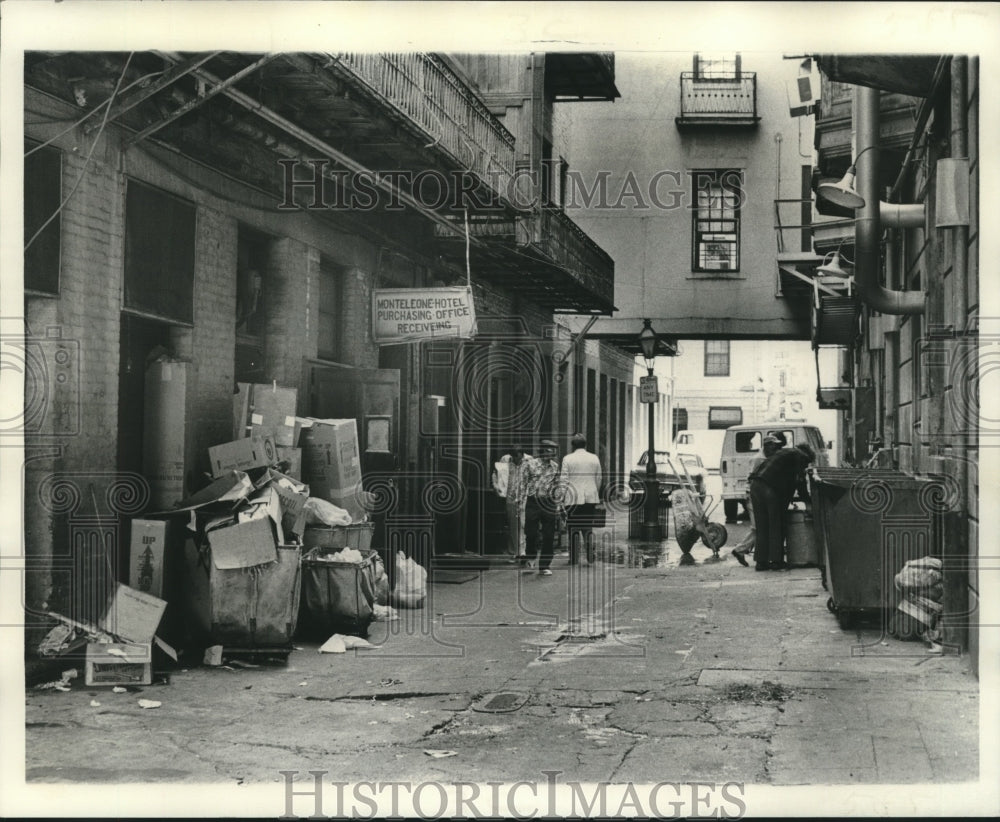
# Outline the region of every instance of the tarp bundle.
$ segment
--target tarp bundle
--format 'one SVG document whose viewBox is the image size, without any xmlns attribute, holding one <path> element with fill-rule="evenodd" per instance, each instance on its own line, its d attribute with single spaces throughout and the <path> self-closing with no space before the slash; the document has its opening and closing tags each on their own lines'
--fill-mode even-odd
<svg viewBox="0 0 1000 822">
<path fill-rule="evenodd" d="M 943 596 L 942 563 L 939 558 L 925 557 L 906 563 L 894 579 L 895 586 L 902 596 L 890 628 L 891 634 L 902 640 L 919 639 L 934 643 L 941 639 L 938 624 L 943 608 L 941 601 Z"/>
</svg>

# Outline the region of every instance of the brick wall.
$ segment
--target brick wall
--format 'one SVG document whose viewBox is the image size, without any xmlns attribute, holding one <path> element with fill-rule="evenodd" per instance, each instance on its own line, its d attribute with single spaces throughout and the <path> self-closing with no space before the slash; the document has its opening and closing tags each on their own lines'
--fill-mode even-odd
<svg viewBox="0 0 1000 822">
<path fill-rule="evenodd" d="M 187 462 L 197 473 L 208 469 L 207 448 L 232 439 L 234 372 L 237 224 L 234 219 L 207 205 L 199 205 L 195 245 L 194 326 L 190 333 L 192 362 L 188 392 Z"/>
</svg>

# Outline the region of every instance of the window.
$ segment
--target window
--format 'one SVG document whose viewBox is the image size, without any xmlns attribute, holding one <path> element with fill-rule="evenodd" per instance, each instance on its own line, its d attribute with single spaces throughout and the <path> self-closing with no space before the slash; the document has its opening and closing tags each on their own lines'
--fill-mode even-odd
<svg viewBox="0 0 1000 822">
<path fill-rule="evenodd" d="M 61 248 L 60 218 L 57 214 L 62 199 L 61 180 L 62 157 L 60 151 L 50 146 L 38 148 L 36 143 L 25 140 L 25 153 L 34 149 L 24 160 L 24 289 L 58 295 Z"/>
<path fill-rule="evenodd" d="M 266 235 L 241 225 L 238 232 L 237 249 L 237 283 L 236 326 L 237 336 L 246 342 L 260 342 L 265 332 L 264 311 L 266 272 L 269 265 L 271 240 Z"/>
<path fill-rule="evenodd" d="M 341 362 L 344 355 L 344 318 L 346 313 L 344 303 L 344 272 L 342 268 L 322 259 L 320 269 L 318 337 L 318 354 L 321 358 Z"/>
<path fill-rule="evenodd" d="M 128 180 L 126 196 L 125 256 L 125 307 L 156 317 L 190 324 L 193 319 L 194 252 L 196 211 L 193 203 L 133 180 Z"/>
<path fill-rule="evenodd" d="M 734 425 L 741 425 L 743 421 L 743 410 L 739 407 L 709 407 L 708 425 L 709 429 L 726 429 Z"/>
<path fill-rule="evenodd" d="M 694 55 L 694 73 L 696 79 L 702 80 L 739 78 L 741 71 L 741 56 L 737 53 L 700 53 Z"/>
<path fill-rule="evenodd" d="M 745 431 L 741 432 L 737 432 L 735 438 L 735 448 L 736 452 L 742 454 L 760 451 L 762 444 L 762 434 L 758 431 Z"/>
<path fill-rule="evenodd" d="M 725 170 L 702 170 L 693 172 L 693 218 L 692 269 L 696 272 L 739 272 L 740 211 L 742 203 L 742 171 L 729 169 Z"/>
<path fill-rule="evenodd" d="M 704 376 L 730 376 L 730 344 L 728 340 L 706 340 L 705 345 Z"/>
<path fill-rule="evenodd" d="M 675 440 L 679 431 L 687 430 L 688 426 L 688 413 L 686 408 L 674 408 L 672 411 L 672 426 L 671 441 Z"/>
</svg>

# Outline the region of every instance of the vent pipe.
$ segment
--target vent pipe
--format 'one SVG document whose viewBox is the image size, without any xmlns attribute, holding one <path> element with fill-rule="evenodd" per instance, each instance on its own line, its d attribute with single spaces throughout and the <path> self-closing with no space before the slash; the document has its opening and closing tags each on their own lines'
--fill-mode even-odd
<svg viewBox="0 0 1000 822">
<path fill-rule="evenodd" d="M 915 315 L 924 313 L 926 302 L 923 292 L 888 290 L 879 283 L 880 247 L 883 219 L 887 226 L 902 228 L 923 227 L 925 218 L 925 209 L 922 204 L 900 205 L 880 202 L 879 183 L 879 151 L 869 149 L 878 146 L 880 133 L 879 122 L 880 93 L 878 89 L 861 86 L 856 89 L 855 119 L 857 138 L 856 159 L 858 192 L 865 201 L 865 205 L 857 212 L 855 231 L 855 283 L 860 299 L 871 308 L 884 314 L 895 315 Z"/>
</svg>

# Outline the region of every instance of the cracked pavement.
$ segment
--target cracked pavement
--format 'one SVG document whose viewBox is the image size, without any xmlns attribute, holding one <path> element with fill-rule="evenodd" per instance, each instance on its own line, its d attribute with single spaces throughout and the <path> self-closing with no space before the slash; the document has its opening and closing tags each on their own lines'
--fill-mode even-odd
<svg viewBox="0 0 1000 822">
<path fill-rule="evenodd" d="M 898 642 L 875 628 L 842 631 L 828 611 L 817 568 L 758 575 L 724 555 L 718 562 L 700 545 L 693 550 L 694 564 L 681 565 L 673 542 L 655 566 L 629 559 L 630 548 L 607 542 L 597 565 L 571 568 L 557 556 L 552 577 L 523 574 L 506 565 L 431 584 L 426 606 L 392 623 L 374 623 L 368 637 L 373 649 L 334 655 L 317 654 L 318 643 L 297 643 L 286 664 L 233 669 L 196 667 L 172 671 L 168 682 L 117 695 L 74 679 L 70 692 L 28 689 L 26 696 L 27 782 L 279 784 L 282 770 L 322 769 L 341 780 L 542 780 L 544 770 L 585 782 L 736 781 L 761 785 L 945 783 L 978 778 L 979 688 L 965 657 L 927 655 L 921 643 Z M 529 695 L 523 706 L 503 713 L 478 711 L 484 696 L 506 692 Z M 159 709 L 145 710 L 136 704 L 141 696 L 163 702 Z M 729 539 L 738 540 L 742 526 L 734 526 Z"/>
</svg>

